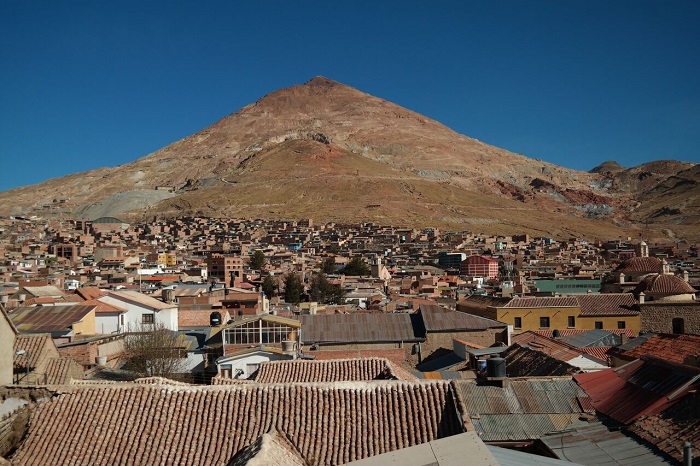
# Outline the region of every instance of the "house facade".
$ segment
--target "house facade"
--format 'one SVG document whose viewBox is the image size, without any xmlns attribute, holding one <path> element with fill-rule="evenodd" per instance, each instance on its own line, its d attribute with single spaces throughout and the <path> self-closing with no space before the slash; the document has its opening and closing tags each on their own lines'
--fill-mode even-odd
<svg viewBox="0 0 700 466">
<path fill-rule="evenodd" d="M 499 272 L 498 261 L 484 256 L 474 255 L 466 258 L 460 265 L 460 273 L 463 275 L 467 275 L 475 277 L 483 277 L 487 279 L 492 279 L 497 277 Z"/>
<path fill-rule="evenodd" d="M 123 326 L 123 331 L 130 331 L 130 329 L 138 329 L 145 325 L 151 325 L 162 326 L 168 330 L 178 331 L 178 308 L 176 304 L 170 303 L 165 303 L 147 295 L 134 291 L 112 291 L 101 297 L 100 296 L 99 300 L 125 310 L 126 312 L 124 321 Z"/>
<path fill-rule="evenodd" d="M 222 329 L 223 356 L 216 360 L 218 376 L 223 378 L 238 379 L 244 379 L 250 377 L 263 362 L 290 359 L 295 359 L 298 355 L 302 343 L 301 336 L 301 324 L 298 320 L 266 314 L 256 316 L 244 317 Z"/>
<path fill-rule="evenodd" d="M 575 329 L 585 330 L 600 329 L 628 329 L 635 335 L 639 334 L 641 326 L 640 314 L 636 305 L 636 301 L 631 293 L 608 293 L 604 294 L 590 294 L 567 297 L 516 297 L 505 305 L 482 308 L 472 307 L 468 312 L 512 325 L 514 333 L 529 331 Z"/>
</svg>

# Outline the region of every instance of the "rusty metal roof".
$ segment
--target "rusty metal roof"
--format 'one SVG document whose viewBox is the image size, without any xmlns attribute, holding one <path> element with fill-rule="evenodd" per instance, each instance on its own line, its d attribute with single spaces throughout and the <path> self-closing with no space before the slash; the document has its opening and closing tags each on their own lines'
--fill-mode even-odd
<svg viewBox="0 0 700 466">
<path fill-rule="evenodd" d="M 67 331 L 71 329 L 73 324 L 81 321 L 90 313 L 95 311 L 96 305 L 74 305 L 72 306 L 42 306 L 22 307 L 11 310 L 9 316 L 19 332 L 27 332 L 31 333 L 42 332 L 56 332 Z"/>
<path fill-rule="evenodd" d="M 619 368 L 574 375 L 573 377 L 589 396 L 595 409 L 609 417 L 623 424 L 629 424 L 644 415 L 654 415 L 673 405 L 692 389 L 700 387 L 700 369 L 669 362 L 650 356 L 644 356 Z"/>
<path fill-rule="evenodd" d="M 454 382 L 461 400 L 464 404 L 466 412 L 472 415 L 497 414 L 572 414 L 585 412 L 577 398 L 587 398 L 583 390 L 569 377 L 554 377 L 537 379 L 518 379 L 506 380 L 503 387 L 491 385 L 478 384 L 474 381 L 458 381 Z"/>
</svg>

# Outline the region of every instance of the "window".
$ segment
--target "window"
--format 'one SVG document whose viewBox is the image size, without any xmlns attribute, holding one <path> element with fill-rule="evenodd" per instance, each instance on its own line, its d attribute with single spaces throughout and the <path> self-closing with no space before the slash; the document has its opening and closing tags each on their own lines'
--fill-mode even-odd
<svg viewBox="0 0 700 466">
<path fill-rule="evenodd" d="M 142 324 L 154 324 L 154 314 L 143 314 L 142 317 Z"/>
<path fill-rule="evenodd" d="M 595 324 L 595 329 L 603 329 L 603 322 L 601 321 L 596 321 Z"/>
<path fill-rule="evenodd" d="M 575 328 L 575 316 L 568 316 L 567 327 L 570 328 Z"/>
<path fill-rule="evenodd" d="M 550 318 L 548 317 L 540 317 L 540 328 L 549 328 L 550 326 Z"/>
<path fill-rule="evenodd" d="M 514 328 L 517 329 L 521 329 L 522 327 L 522 318 L 520 317 L 515 317 L 514 320 Z"/>
<path fill-rule="evenodd" d="M 618 321 L 617 324 L 617 328 L 620 329 L 625 329 L 626 327 L 626 322 L 624 321 Z"/>
<path fill-rule="evenodd" d="M 285 340 L 296 339 L 296 331 L 292 328 L 285 325 L 273 322 L 268 322 L 261 319 L 260 320 L 249 322 L 226 330 L 225 343 L 228 344 L 240 345 L 255 344 L 280 343 Z"/>
</svg>

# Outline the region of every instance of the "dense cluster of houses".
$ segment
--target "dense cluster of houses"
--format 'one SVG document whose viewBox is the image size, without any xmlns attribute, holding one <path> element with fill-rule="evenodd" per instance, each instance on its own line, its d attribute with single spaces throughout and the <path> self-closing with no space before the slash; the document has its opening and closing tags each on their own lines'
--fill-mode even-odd
<svg viewBox="0 0 700 466">
<path fill-rule="evenodd" d="M 115 218 L 57 222 L 40 219 L 0 218 L 0 307 L 0 385 L 0 455 L 13 464 L 341 464 L 448 464 L 446 457 L 479 457 L 478 464 L 674 464 L 700 452 L 700 318 L 698 247 L 681 241 L 657 245 L 630 239 L 591 244 L 585 241 L 443 232 L 435 228 L 410 229 L 365 224 L 350 225 L 197 218 L 183 218 L 133 225 Z M 156 331 L 172 336 L 156 358 L 178 361 L 164 379 L 151 361 L 143 374 L 134 364 L 134 342 Z M 324 277 L 342 292 L 334 302 L 315 301 L 311 289 L 324 268 Z M 299 300 L 285 301 L 285 277 L 296 273 L 302 288 Z M 366 274 L 350 275 L 343 269 L 358 257 L 367 264 Z"/>
</svg>

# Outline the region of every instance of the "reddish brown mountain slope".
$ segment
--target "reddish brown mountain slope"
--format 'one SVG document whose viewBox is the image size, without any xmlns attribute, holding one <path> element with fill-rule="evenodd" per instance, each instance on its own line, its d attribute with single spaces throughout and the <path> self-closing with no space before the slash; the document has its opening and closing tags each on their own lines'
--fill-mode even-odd
<svg viewBox="0 0 700 466">
<path fill-rule="evenodd" d="M 692 170 L 692 163 L 657 170 L 653 182 L 631 182 L 640 176 L 629 169 L 588 173 L 574 171 L 506 151 L 458 134 L 434 120 L 320 76 L 304 84 L 276 91 L 199 132 L 129 164 L 82 173 L 0 194 L 3 214 L 14 213 L 91 217 L 111 215 L 135 219 L 156 216 L 193 215 L 295 218 L 307 215 L 319 220 L 367 220 L 398 224 L 443 225 L 453 228 L 507 233 L 519 231 L 560 236 L 608 237 L 634 233 L 634 222 L 646 221 L 653 212 L 635 213 L 647 204 L 635 200 L 684 170 Z M 683 220 L 672 228 L 683 234 Z M 172 194 L 154 187 L 172 187 Z M 659 204 L 657 210 L 668 206 Z"/>
</svg>

